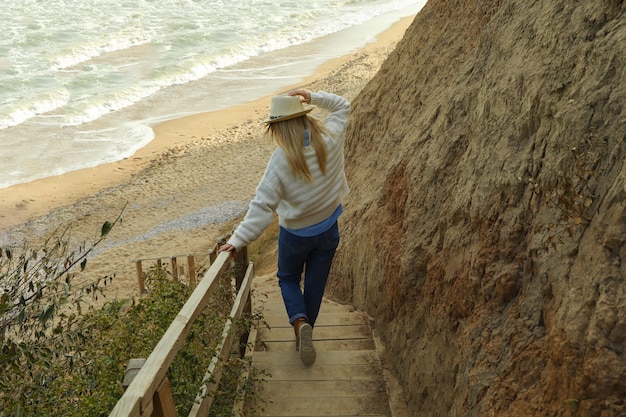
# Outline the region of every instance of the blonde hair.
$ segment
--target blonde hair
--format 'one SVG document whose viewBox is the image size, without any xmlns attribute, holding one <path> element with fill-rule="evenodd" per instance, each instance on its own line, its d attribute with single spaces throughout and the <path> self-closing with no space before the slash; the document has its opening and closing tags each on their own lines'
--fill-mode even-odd
<svg viewBox="0 0 626 417">
<path fill-rule="evenodd" d="M 289 120 L 268 124 L 266 134 L 269 138 L 273 140 L 285 151 L 288 163 L 294 176 L 299 176 L 305 181 L 310 183 L 313 179 L 306 161 L 303 150 L 304 146 L 304 141 L 305 129 L 309 130 L 310 140 L 310 144 L 315 151 L 319 167 L 324 176 L 326 173 L 327 149 L 322 134 L 330 134 L 324 124 L 315 118 L 305 115 L 300 117 Z"/>
</svg>

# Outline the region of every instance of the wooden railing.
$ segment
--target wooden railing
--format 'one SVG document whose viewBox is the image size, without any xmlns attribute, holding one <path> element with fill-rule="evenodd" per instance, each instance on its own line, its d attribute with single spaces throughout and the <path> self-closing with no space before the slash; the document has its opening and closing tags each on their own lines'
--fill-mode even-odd
<svg viewBox="0 0 626 417">
<path fill-rule="evenodd" d="M 177 353 L 182 347 L 193 323 L 207 303 L 221 277 L 231 264 L 231 257 L 226 251 L 216 255 L 210 267 L 157 345 L 145 362 L 139 362 L 140 368 L 109 416 L 118 417 L 176 416 L 166 374 Z M 250 290 L 253 277 L 253 265 L 249 262 L 245 248 L 236 255 L 234 264 L 237 295 L 228 320 L 225 325 L 220 342 L 203 379 L 201 389 L 188 417 L 207 417 L 213 398 L 212 393 L 217 389 L 222 371 L 221 363 L 227 361 L 230 354 L 235 333 L 234 322 L 246 309 L 250 310 Z"/>
<path fill-rule="evenodd" d="M 163 269 L 163 260 L 168 261 L 171 267 L 171 274 L 174 281 L 179 281 L 179 277 L 185 274 L 185 270 L 183 265 L 178 265 L 178 258 L 185 258 L 187 262 L 187 277 L 190 285 L 195 286 L 196 284 L 196 273 L 195 260 L 194 256 L 190 254 L 184 255 L 177 255 L 165 257 L 147 258 L 139 259 L 135 261 L 139 288 L 139 293 L 143 295 L 146 291 L 145 282 L 145 275 L 143 271 L 143 262 L 150 261 L 155 261 L 158 269 Z M 214 257 L 211 260 L 212 263 L 214 261 Z M 211 255 L 216 252 L 212 251 Z"/>
</svg>

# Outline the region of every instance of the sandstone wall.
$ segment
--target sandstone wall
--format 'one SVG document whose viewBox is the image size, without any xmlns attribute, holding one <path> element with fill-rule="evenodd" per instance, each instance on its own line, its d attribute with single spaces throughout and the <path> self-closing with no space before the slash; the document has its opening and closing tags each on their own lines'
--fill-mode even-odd
<svg viewBox="0 0 626 417">
<path fill-rule="evenodd" d="M 347 169 L 352 191 L 342 216 L 343 242 L 336 261 L 330 292 L 370 312 L 388 349 L 389 358 L 406 389 L 407 399 L 415 416 L 517 416 L 624 415 L 626 392 L 626 4 L 615 0 L 475 1 L 430 0 L 375 78 L 355 100 L 346 153 Z"/>
</svg>

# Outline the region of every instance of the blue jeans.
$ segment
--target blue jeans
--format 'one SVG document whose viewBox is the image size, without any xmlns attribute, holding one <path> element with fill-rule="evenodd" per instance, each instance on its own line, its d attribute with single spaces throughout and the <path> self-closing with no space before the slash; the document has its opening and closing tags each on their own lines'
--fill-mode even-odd
<svg viewBox="0 0 626 417">
<path fill-rule="evenodd" d="M 282 295 L 289 318 L 290 323 L 303 316 L 312 327 L 318 316 L 334 255 L 340 240 L 337 221 L 328 230 L 316 236 L 310 237 L 301 237 L 293 234 L 281 227 L 279 235 L 278 248 L 278 270 L 277 274 Z M 304 271 L 304 289 L 302 292 L 300 284 Z"/>
</svg>

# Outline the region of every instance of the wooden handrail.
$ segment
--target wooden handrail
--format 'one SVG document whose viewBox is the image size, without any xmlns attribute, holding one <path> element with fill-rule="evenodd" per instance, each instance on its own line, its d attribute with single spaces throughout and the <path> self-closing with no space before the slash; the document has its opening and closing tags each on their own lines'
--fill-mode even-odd
<svg viewBox="0 0 626 417">
<path fill-rule="evenodd" d="M 222 339 L 216 350 L 216 354 L 213 357 L 202 382 L 202 387 L 195 400 L 188 417 L 204 417 L 208 415 L 213 399 L 213 395 L 206 395 L 217 390 L 222 374 L 223 368 L 218 367 L 219 361 L 227 361 L 232 347 L 234 334 L 236 331 L 233 320 L 240 317 L 248 303 L 246 301 L 250 293 L 253 274 L 253 269 L 252 264 L 249 264 L 239 291 L 222 334 Z"/>
<path fill-rule="evenodd" d="M 214 288 L 218 284 L 220 276 L 225 272 L 230 265 L 230 253 L 222 252 L 217 257 L 171 324 L 110 414 L 109 417 L 143 417 L 150 416 L 152 411 L 154 394 L 165 379 L 167 370 L 178 352 L 182 347 L 194 321 L 206 305 Z M 241 313 L 249 297 L 250 287 L 252 279 L 253 269 L 251 263 L 246 270 L 246 274 L 231 313 Z M 222 340 L 219 348 L 230 347 L 231 342 Z M 247 263 L 247 253 L 241 253 L 239 259 Z M 232 318 L 227 321 L 226 326 L 229 330 L 232 323 Z M 200 417 L 207 414 L 196 414 Z M 213 370 L 210 365 L 209 371 Z"/>
</svg>

